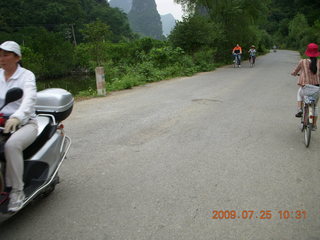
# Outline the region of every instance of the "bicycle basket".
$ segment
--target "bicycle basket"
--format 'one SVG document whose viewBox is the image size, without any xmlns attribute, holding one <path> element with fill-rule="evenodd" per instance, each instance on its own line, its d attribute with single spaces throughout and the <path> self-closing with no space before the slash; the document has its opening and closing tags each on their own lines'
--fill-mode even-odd
<svg viewBox="0 0 320 240">
<path fill-rule="evenodd" d="M 301 93 L 304 97 L 305 96 L 311 97 L 317 100 L 319 99 L 320 93 L 320 87 L 314 85 L 310 85 L 308 84 L 306 85 L 302 88 Z"/>
</svg>

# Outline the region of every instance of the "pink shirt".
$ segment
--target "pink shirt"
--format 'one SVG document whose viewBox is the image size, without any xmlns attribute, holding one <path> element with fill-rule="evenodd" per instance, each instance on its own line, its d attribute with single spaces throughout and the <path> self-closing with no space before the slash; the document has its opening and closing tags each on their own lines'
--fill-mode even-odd
<svg viewBox="0 0 320 240">
<path fill-rule="evenodd" d="M 292 73 L 292 75 L 296 76 L 300 71 L 300 75 L 298 79 L 298 83 L 296 84 L 303 86 L 307 84 L 316 85 L 320 83 L 320 60 L 317 61 L 317 73 L 315 74 L 312 73 L 309 67 L 311 62 L 310 59 L 303 59 L 299 61 L 299 63 L 295 69 Z"/>
</svg>

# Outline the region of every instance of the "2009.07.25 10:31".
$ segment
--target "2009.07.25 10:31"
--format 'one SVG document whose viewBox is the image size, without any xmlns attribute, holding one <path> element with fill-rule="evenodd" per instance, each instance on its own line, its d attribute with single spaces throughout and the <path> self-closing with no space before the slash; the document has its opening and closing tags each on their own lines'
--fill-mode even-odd
<svg viewBox="0 0 320 240">
<path fill-rule="evenodd" d="M 306 210 L 280 210 L 278 211 L 266 210 L 218 210 L 213 210 L 212 213 L 213 214 L 211 218 L 214 219 L 267 219 L 271 219 L 275 218 L 282 219 L 305 219 L 307 218 L 307 214 Z"/>
</svg>

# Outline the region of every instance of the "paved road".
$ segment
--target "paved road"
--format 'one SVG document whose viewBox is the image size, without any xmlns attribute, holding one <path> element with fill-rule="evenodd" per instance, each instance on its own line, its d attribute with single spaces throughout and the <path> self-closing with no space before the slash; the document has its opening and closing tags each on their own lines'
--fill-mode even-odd
<svg viewBox="0 0 320 240">
<path fill-rule="evenodd" d="M 298 128 L 298 121 L 294 117 L 296 109 L 295 98 L 297 89 L 296 80 L 289 74 L 299 59 L 297 52 L 279 51 L 258 58 L 256 68 L 249 68 L 245 61 L 242 68 L 237 69 L 227 66 L 212 72 L 160 82 L 112 94 L 106 97 L 76 103 L 73 114 L 65 123 L 66 129 L 73 140 L 73 146 L 60 173 L 61 181 L 52 195 L 31 205 L 0 227 L 0 240 L 29 239 L 37 240 L 48 239 L 141 240 L 198 239 L 293 240 L 320 240 L 320 183 L 319 133 L 313 135 L 309 150 L 304 147 L 302 134 Z M 280 219 L 280 211 L 292 211 L 305 210 L 306 219 Z M 212 219 L 215 211 L 228 211 L 237 210 L 237 219 Z M 251 219 L 241 219 L 251 211 L 255 211 Z"/>
</svg>

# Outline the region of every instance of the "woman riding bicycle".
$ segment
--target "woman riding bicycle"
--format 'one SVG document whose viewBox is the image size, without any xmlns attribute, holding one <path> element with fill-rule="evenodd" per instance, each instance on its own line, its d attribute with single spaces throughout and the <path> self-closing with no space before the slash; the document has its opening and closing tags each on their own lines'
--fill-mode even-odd
<svg viewBox="0 0 320 240">
<path fill-rule="evenodd" d="M 300 60 L 297 66 L 291 74 L 294 76 L 297 76 L 299 72 L 300 74 L 298 79 L 298 83 L 297 83 L 300 87 L 297 94 L 297 99 L 298 113 L 294 116 L 298 117 L 302 117 L 302 99 L 303 97 L 301 93 L 302 87 L 308 84 L 312 85 L 319 86 L 320 82 L 320 60 L 317 59 L 318 56 L 320 56 L 318 45 L 314 43 L 309 43 L 306 50 L 304 54 L 310 58 L 308 59 L 304 59 Z M 316 105 L 314 115 L 315 115 L 313 127 L 313 130 L 317 129 L 317 124 L 318 108 Z"/>
<path fill-rule="evenodd" d="M 256 52 L 255 46 L 253 45 L 252 45 L 249 50 L 248 52 L 249 54 L 249 59 L 253 62 L 251 62 L 253 66 L 255 64 Z"/>
</svg>

